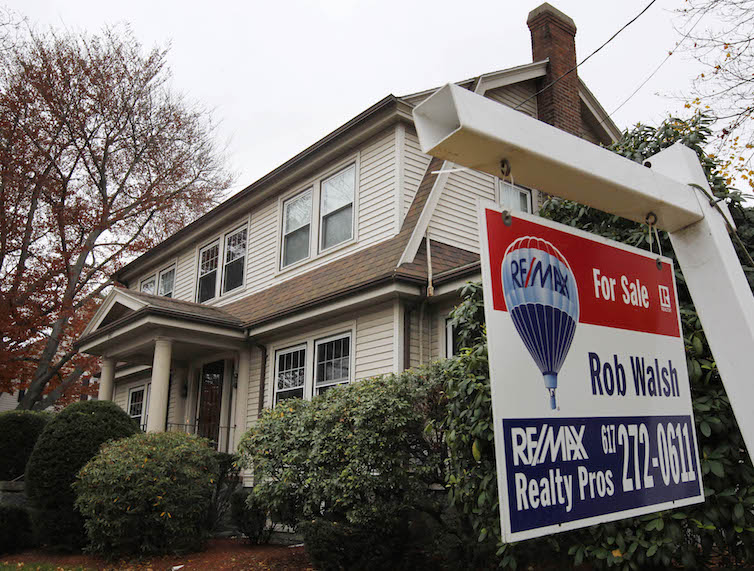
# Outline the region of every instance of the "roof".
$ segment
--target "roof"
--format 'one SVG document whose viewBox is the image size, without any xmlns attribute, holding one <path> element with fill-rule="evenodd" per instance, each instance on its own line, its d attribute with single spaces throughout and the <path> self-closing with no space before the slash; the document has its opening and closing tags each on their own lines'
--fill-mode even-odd
<svg viewBox="0 0 754 571">
<path fill-rule="evenodd" d="M 224 321 L 230 324 L 235 324 L 240 325 L 241 321 L 236 317 L 222 308 L 160 296 L 115 287 L 116 291 L 120 291 L 131 297 L 145 302 L 148 306 L 169 311 L 177 315 L 184 314 L 188 316 L 192 316 L 205 318 L 209 320 Z"/>
</svg>

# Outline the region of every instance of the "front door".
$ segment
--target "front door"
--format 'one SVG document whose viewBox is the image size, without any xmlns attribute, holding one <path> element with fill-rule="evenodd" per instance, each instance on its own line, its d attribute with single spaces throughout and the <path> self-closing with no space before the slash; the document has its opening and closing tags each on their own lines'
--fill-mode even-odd
<svg viewBox="0 0 754 571">
<path fill-rule="evenodd" d="M 199 406 L 197 426 L 197 435 L 206 438 L 217 444 L 219 436 L 222 393 L 224 374 L 224 361 L 216 361 L 203 366 L 201 372 Z"/>
</svg>

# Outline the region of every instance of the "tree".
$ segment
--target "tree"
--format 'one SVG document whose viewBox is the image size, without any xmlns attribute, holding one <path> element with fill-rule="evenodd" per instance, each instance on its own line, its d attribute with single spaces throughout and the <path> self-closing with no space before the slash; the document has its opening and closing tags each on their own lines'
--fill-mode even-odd
<svg viewBox="0 0 754 571">
<path fill-rule="evenodd" d="M 0 392 L 27 388 L 19 409 L 45 408 L 85 384 L 95 365 L 93 358 L 78 354 L 73 344 L 111 282 L 110 275 L 130 258 L 145 251 L 214 205 L 231 181 L 214 139 L 214 126 L 207 112 L 170 89 L 166 49 L 143 50 L 128 28 L 114 28 L 98 35 L 22 32 L 8 50 L 0 52 L 0 332 Z"/>
<path fill-rule="evenodd" d="M 751 125 L 754 114 L 754 49 L 754 0 L 688 0 L 684 9 L 680 10 L 686 30 L 683 49 L 694 57 L 701 65 L 703 70 L 692 84 L 691 100 L 686 107 L 697 106 L 717 119 L 716 142 L 710 150 L 721 157 L 732 176 L 745 180 L 750 188 L 754 188 L 754 183 L 751 163 L 754 146 L 754 130 Z"/>
</svg>

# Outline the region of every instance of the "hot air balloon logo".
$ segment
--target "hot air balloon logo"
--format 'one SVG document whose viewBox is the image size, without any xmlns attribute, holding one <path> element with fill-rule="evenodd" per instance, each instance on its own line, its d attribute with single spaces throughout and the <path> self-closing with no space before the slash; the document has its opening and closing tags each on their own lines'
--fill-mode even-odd
<svg viewBox="0 0 754 571">
<path fill-rule="evenodd" d="M 502 279 L 505 302 L 517 331 L 543 376 L 545 386 L 549 393 L 551 409 L 556 409 L 557 377 L 571 346 L 579 316 L 579 305 L 577 284 L 570 266 L 565 258 L 555 246 L 540 238 L 528 236 L 516 239 L 506 250 L 502 264 Z"/>
</svg>

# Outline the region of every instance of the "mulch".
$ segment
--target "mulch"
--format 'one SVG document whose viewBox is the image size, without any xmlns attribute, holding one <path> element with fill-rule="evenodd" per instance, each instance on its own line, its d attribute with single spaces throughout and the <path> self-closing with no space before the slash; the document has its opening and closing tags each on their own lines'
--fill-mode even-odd
<svg viewBox="0 0 754 571">
<path fill-rule="evenodd" d="M 108 562 L 98 557 L 84 554 L 58 554 L 36 549 L 9 555 L 0 555 L 0 565 L 18 565 L 18 568 L 30 570 L 40 564 L 97 570 L 174 571 L 212 570 L 217 571 L 248 570 L 295 571 L 314 570 L 302 546 L 293 547 L 273 545 L 253 546 L 239 539 L 214 539 L 209 541 L 206 547 L 203 551 L 182 556 L 166 556 L 136 561 Z"/>
</svg>

